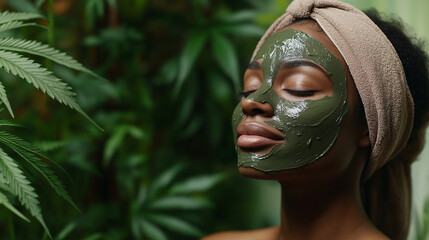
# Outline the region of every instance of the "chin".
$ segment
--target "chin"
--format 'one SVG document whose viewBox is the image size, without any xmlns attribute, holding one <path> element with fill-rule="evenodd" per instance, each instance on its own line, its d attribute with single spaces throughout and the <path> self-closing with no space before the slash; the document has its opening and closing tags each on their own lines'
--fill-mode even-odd
<svg viewBox="0 0 429 240">
<path fill-rule="evenodd" d="M 270 172 L 264 172 L 260 170 L 255 169 L 250 167 L 244 167 L 240 166 L 238 169 L 241 175 L 248 178 L 259 179 L 265 180 L 269 180 L 273 179 L 273 176 L 274 174 Z"/>
</svg>

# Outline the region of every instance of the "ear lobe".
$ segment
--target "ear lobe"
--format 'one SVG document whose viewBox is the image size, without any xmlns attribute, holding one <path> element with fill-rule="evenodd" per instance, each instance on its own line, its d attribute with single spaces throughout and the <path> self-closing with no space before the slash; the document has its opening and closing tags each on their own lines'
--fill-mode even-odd
<svg viewBox="0 0 429 240">
<path fill-rule="evenodd" d="M 367 148 L 366 147 L 370 146 L 370 142 L 369 131 L 367 126 L 365 126 L 365 128 L 363 130 L 359 139 L 359 146 L 363 148 Z"/>
</svg>

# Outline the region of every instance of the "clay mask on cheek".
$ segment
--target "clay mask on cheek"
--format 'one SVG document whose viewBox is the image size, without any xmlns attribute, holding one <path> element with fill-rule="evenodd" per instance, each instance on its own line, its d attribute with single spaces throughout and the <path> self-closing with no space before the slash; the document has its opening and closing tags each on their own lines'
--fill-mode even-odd
<svg viewBox="0 0 429 240">
<path fill-rule="evenodd" d="M 321 44 L 318 40 L 303 32 L 288 29 L 274 34 L 267 39 L 253 60 L 262 59 L 263 82 L 259 89 L 247 97 L 252 100 L 270 104 L 274 110 L 274 115 L 271 120 L 263 122 L 281 131 L 285 136 L 285 144 L 279 144 L 274 146 L 269 153 L 263 155 L 242 151 L 237 145 L 237 128 L 241 121 L 247 117 L 243 114 L 241 103 L 234 109 L 232 121 L 235 142 L 238 158 L 238 166 L 254 168 L 266 172 L 297 168 L 312 163 L 327 153 L 334 143 L 338 136 L 341 121 L 348 109 L 347 98 L 346 72 L 338 59 Z M 280 97 L 272 88 L 279 67 L 283 62 L 296 59 L 309 59 L 321 65 L 332 79 L 333 95 L 316 100 L 290 101 Z"/>
</svg>

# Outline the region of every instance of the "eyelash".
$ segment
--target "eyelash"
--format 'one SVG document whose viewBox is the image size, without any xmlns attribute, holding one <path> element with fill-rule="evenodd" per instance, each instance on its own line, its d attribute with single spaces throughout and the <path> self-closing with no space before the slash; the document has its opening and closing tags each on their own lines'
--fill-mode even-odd
<svg viewBox="0 0 429 240">
<path fill-rule="evenodd" d="M 309 97 L 314 95 L 317 91 L 313 90 L 307 91 L 300 91 L 288 89 L 286 89 L 284 90 L 288 92 L 288 93 L 297 97 Z"/>
<path fill-rule="evenodd" d="M 254 93 L 256 90 L 251 90 L 249 91 L 244 91 L 239 93 L 239 97 L 243 98 L 247 98 L 250 94 Z"/>
<path fill-rule="evenodd" d="M 308 97 L 312 96 L 317 92 L 316 90 L 304 91 L 293 90 L 289 89 L 285 89 L 288 93 L 297 97 Z M 240 92 L 239 94 L 239 97 L 243 98 L 247 98 L 250 94 L 254 93 L 257 90 L 251 90 L 249 91 Z"/>
</svg>

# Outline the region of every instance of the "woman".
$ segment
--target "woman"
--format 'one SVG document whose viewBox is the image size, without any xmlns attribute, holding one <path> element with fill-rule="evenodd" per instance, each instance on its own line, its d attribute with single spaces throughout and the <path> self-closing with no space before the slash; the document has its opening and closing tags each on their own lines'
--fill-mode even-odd
<svg viewBox="0 0 429 240">
<path fill-rule="evenodd" d="M 281 224 L 275 227 L 252 231 L 217 233 L 205 239 L 407 239 L 410 215 L 410 165 L 422 148 L 429 114 L 427 57 L 421 49 L 410 41 L 396 25 L 379 20 L 377 15 L 372 14 L 373 21 L 352 6 L 332 0 L 294 0 L 288 9 L 270 28 L 259 43 L 244 78 L 244 88 L 243 97 L 233 114 L 233 125 L 240 173 L 246 177 L 280 181 L 282 193 Z"/>
</svg>

